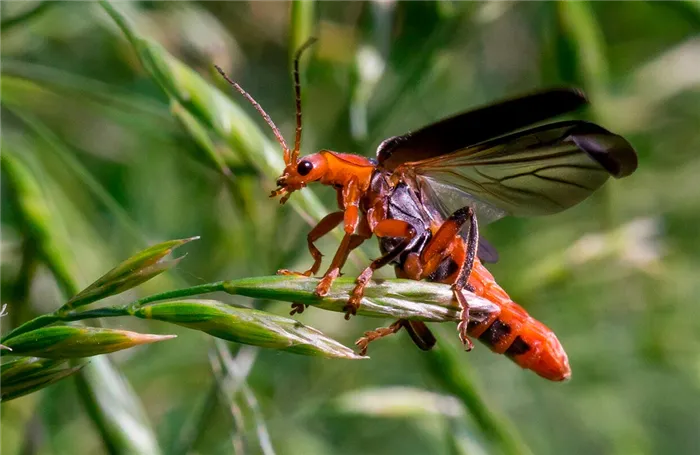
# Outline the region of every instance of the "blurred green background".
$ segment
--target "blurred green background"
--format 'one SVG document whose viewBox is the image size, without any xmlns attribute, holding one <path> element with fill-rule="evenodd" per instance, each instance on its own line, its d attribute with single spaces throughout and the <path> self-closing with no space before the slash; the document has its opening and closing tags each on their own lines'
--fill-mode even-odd
<svg viewBox="0 0 700 455">
<path fill-rule="evenodd" d="M 700 454 L 700 321 L 697 303 L 700 292 L 700 186 L 700 8 L 697 2 L 299 2 L 116 2 L 138 33 L 201 75 L 242 109 L 214 97 L 198 100 L 136 51 L 100 4 L 84 2 L 2 2 L 2 150 L 23 163 L 41 186 L 43 200 L 50 208 L 50 230 L 74 279 L 83 287 L 139 248 L 167 239 L 201 235 L 201 240 L 182 248 L 189 254 L 176 270 L 112 301 L 125 303 L 140 295 L 218 280 L 272 274 L 280 267 L 303 270 L 311 263 L 304 243 L 310 222 L 334 208 L 334 191 L 320 187 L 307 188 L 282 207 L 267 197 L 281 168 L 281 154 L 260 117 L 213 72 L 212 63 L 220 65 L 261 103 L 291 142 L 293 135 L 292 52 L 311 34 L 320 40 L 303 60 L 304 133 L 302 155 L 322 148 L 371 156 L 381 140 L 481 104 L 536 89 L 565 84 L 585 88 L 593 104 L 582 116 L 630 139 L 640 155 L 639 169 L 632 177 L 610 183 L 586 202 L 560 215 L 533 219 L 503 219 L 481 231 L 500 252 L 501 260 L 489 268 L 512 297 L 555 331 L 569 355 L 574 377 L 564 385 L 547 382 L 478 344 L 472 353 L 461 353 L 453 324 L 436 327 L 447 355 L 417 351 L 404 333 L 371 346 L 369 361 L 327 360 L 232 345 L 228 376 L 212 368 L 212 351 L 229 352 L 203 333 L 133 319 L 106 319 L 102 325 L 154 333 L 178 333 L 176 340 L 111 355 L 112 375 L 129 381 L 101 385 L 107 408 L 133 401 L 149 425 L 128 426 L 135 421 L 116 416 L 111 430 L 145 443 L 139 453 L 385 454 L 530 452 L 537 454 Z M 105 443 L 81 403 L 73 378 L 2 406 L 2 454 L 128 453 L 133 444 Z M 6 174 L 2 178 L 2 302 L 10 304 L 3 330 L 58 307 L 64 300 L 17 212 Z M 390 322 L 353 317 L 311 309 L 297 318 L 350 346 L 366 330 Z M 492 444 L 460 382 L 471 382 L 515 446 Z M 378 250 L 373 240 L 344 269 L 350 276 Z M 285 315 L 289 304 L 222 297 Z M 319 245 L 330 256 L 338 240 L 331 235 Z M 212 112 L 229 112 L 208 122 L 200 105 Z"/>
</svg>

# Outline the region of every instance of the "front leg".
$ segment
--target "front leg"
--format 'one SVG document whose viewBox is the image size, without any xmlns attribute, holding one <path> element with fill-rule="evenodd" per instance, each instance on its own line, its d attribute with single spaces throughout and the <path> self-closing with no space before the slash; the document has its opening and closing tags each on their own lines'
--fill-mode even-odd
<svg viewBox="0 0 700 455">
<path fill-rule="evenodd" d="M 351 251 L 363 243 L 368 237 L 363 235 L 351 234 L 346 234 L 343 238 L 329 267 L 315 290 L 315 294 L 322 297 L 328 293 L 333 282 L 340 274 L 341 269 L 347 260 Z"/>
<path fill-rule="evenodd" d="M 369 226 L 369 222 L 366 216 L 360 218 L 359 209 L 359 199 L 361 195 L 356 179 L 351 179 L 349 183 L 342 189 L 338 189 L 338 201 L 339 205 L 343 210 L 344 229 L 346 234 L 341 242 L 328 270 L 319 284 L 316 289 L 317 296 L 323 296 L 328 293 L 333 282 L 340 274 L 342 268 L 348 258 L 350 252 L 372 236 L 372 232 Z"/>
<path fill-rule="evenodd" d="M 291 274 L 307 276 L 312 276 L 317 273 L 321 265 L 323 256 L 314 243 L 315 242 L 330 232 L 344 220 L 344 211 L 338 211 L 329 214 L 322 219 L 309 233 L 307 236 L 307 243 L 309 251 L 314 260 L 314 262 L 310 269 L 302 273 L 294 272 L 284 269 L 278 271 L 277 273 L 281 275 L 289 275 Z"/>
</svg>

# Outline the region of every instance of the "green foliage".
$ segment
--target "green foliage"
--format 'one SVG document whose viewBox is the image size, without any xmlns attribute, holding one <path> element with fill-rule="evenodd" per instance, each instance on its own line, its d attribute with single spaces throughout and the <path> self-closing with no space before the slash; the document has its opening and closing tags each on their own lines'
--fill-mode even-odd
<svg viewBox="0 0 700 455">
<path fill-rule="evenodd" d="M 594 453 L 607 454 L 696 453 L 700 442 L 699 322 L 695 315 L 700 273 L 698 158 L 700 27 L 698 2 L 297 2 L 0 2 L 2 18 L 2 294 L 9 313 L 1 319 L 4 346 L 22 340 L 21 332 L 65 330 L 64 321 L 100 322 L 103 330 L 177 334 L 177 339 L 89 359 L 89 363 L 11 356 L 15 351 L 2 350 L 2 453 L 24 453 L 37 440 L 37 453 L 401 453 Z M 482 230 L 502 258 L 489 269 L 511 296 L 556 332 L 571 360 L 573 378 L 567 384 L 551 384 L 477 344 L 473 352 L 461 353 L 453 324 L 430 324 L 439 337 L 438 351 L 420 353 L 403 333 L 372 345 L 368 361 L 346 362 L 228 343 L 175 324 L 133 317 L 145 308 L 165 308 L 201 293 L 220 292 L 206 308 L 261 315 L 293 332 L 287 301 L 302 301 L 313 305 L 296 319 L 345 345 L 384 322 L 357 316 L 347 323 L 336 311 L 355 274 L 377 255 L 376 242 L 366 242 L 345 268 L 345 276 L 326 300 L 310 296 L 314 280 L 271 276 L 279 267 L 305 271 L 310 262 L 305 241 L 310 224 L 335 208 L 334 190 L 310 187 L 294 194 L 285 208 L 267 198 L 282 167 L 281 152 L 256 112 L 214 72 L 213 63 L 223 68 L 261 103 L 289 140 L 295 127 L 289 56 L 311 34 L 319 39 L 302 63 L 304 121 L 303 154 L 323 148 L 371 156 L 380 141 L 466 109 L 532 89 L 565 84 L 580 85 L 590 96 L 593 107 L 581 115 L 629 138 L 640 153 L 640 169 L 631 177 L 610 183 L 583 204 L 554 217 L 503 220 Z M 444 321 L 455 314 L 439 300 L 447 288 L 399 289 L 423 283 L 376 282 L 363 315 L 404 314 Z M 176 266 L 163 257 L 120 268 L 88 291 L 89 284 L 135 250 L 196 234 L 202 238 Z M 338 241 L 331 236 L 318 245 L 331 256 Z M 405 301 L 398 306 L 384 297 L 395 291 Z M 94 332 L 89 326 L 70 326 L 71 330 Z M 389 269 L 376 277 L 393 277 Z"/>
</svg>

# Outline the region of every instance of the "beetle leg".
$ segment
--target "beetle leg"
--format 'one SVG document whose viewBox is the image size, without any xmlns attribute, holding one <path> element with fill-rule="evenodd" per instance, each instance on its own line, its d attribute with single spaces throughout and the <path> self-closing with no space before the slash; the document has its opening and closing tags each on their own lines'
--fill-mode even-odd
<svg viewBox="0 0 700 455">
<path fill-rule="evenodd" d="M 388 327 L 381 327 L 374 330 L 365 332 L 363 337 L 359 339 L 354 344 L 359 347 L 359 355 L 363 356 L 366 355 L 368 346 L 369 343 L 383 337 L 391 335 L 398 332 L 404 325 L 406 321 L 404 320 L 397 320 Z"/>
<path fill-rule="evenodd" d="M 430 241 L 425 247 L 421 253 L 421 263 L 426 264 L 436 257 L 446 257 L 445 252 L 451 250 L 455 237 L 459 235 L 463 226 L 473 215 L 473 210 L 469 207 L 465 207 L 456 211 L 440 225 L 439 229 L 435 233 Z"/>
<path fill-rule="evenodd" d="M 405 328 L 416 345 L 421 349 L 425 351 L 432 349 L 436 342 L 433 334 L 422 321 L 411 321 L 403 319 L 399 319 L 393 323 L 388 327 L 381 327 L 374 330 L 365 332 L 363 336 L 354 343 L 359 347 L 359 355 L 366 355 L 369 343 L 378 339 L 397 333 L 401 328 Z"/>
<path fill-rule="evenodd" d="M 357 340 L 356 345 L 360 346 L 360 354 L 365 355 L 369 343 L 377 339 L 396 333 L 399 329 L 391 330 L 399 323 L 399 328 L 404 327 L 414 343 L 421 349 L 427 351 L 433 348 L 436 343 L 436 339 L 426 324 L 422 321 L 412 321 L 401 319 L 394 322 L 389 328 L 380 328 L 365 333 L 365 336 Z M 397 277 L 417 280 L 421 280 L 421 266 L 419 262 L 419 255 L 416 253 L 410 253 L 404 263 L 403 268 L 397 265 L 395 271 Z"/>
<path fill-rule="evenodd" d="M 329 268 L 319 283 L 314 293 L 319 296 L 323 296 L 328 293 L 333 282 L 340 275 L 340 271 L 345 263 L 351 251 L 356 248 L 365 241 L 368 237 L 358 234 L 346 234 L 343 238 Z"/>
<path fill-rule="evenodd" d="M 400 243 L 389 252 L 372 262 L 358 277 L 356 281 L 356 285 L 345 307 L 346 314 L 345 318 L 349 319 L 351 315 L 355 315 L 360 305 L 364 289 L 371 278 L 375 270 L 386 265 L 398 257 L 409 245 L 416 233 L 415 228 L 405 221 L 392 219 L 386 219 L 377 224 L 374 230 L 374 234 L 379 237 L 394 237 L 403 239 Z"/>
<path fill-rule="evenodd" d="M 403 320 L 405 328 L 415 345 L 424 351 L 429 351 L 434 347 L 437 341 L 435 337 L 428 327 L 423 321 L 407 320 Z"/>
<path fill-rule="evenodd" d="M 344 215 L 344 211 L 338 211 L 329 214 L 322 219 L 309 233 L 307 236 L 307 243 L 309 251 L 314 260 L 314 262 L 310 269 L 302 273 L 290 271 L 286 269 L 279 270 L 276 274 L 283 275 L 296 275 L 311 276 L 315 275 L 318 271 L 322 262 L 323 255 L 314 244 L 319 239 L 327 234 L 343 221 Z"/>
<path fill-rule="evenodd" d="M 469 305 L 461 291 L 465 288 L 473 292 L 473 288 L 467 283 L 473 267 L 478 247 L 478 226 L 476 217 L 473 210 L 469 207 L 465 207 L 453 213 L 439 228 L 431 240 L 425 247 L 421 254 L 421 278 L 425 278 L 435 273 L 443 262 L 448 259 L 458 265 L 457 272 L 441 279 L 441 282 L 451 283 L 454 296 L 462 309 L 458 329 L 460 339 L 468 351 L 474 346 L 467 334 L 469 318 Z M 462 240 L 460 233 L 462 226 L 469 221 L 469 229 L 466 242 Z"/>
<path fill-rule="evenodd" d="M 454 294 L 462 309 L 458 330 L 459 336 L 467 351 L 473 349 L 473 344 L 468 336 L 469 308 L 469 304 L 461 291 L 466 288 L 472 291 L 474 290 L 468 283 L 474 264 L 478 248 L 478 237 L 479 237 L 477 220 L 473 210 L 467 207 L 467 215 L 470 223 L 469 230 L 466 241 L 466 258 L 462 262 L 457 280 L 453 283 L 452 288 Z"/>
<path fill-rule="evenodd" d="M 314 243 L 327 234 L 343 221 L 344 211 L 338 211 L 329 214 L 322 219 L 307 235 L 307 243 L 309 251 L 314 260 L 310 269 L 302 273 L 292 271 L 285 269 L 278 270 L 277 275 L 291 275 L 312 276 L 316 274 L 321 265 L 323 256 Z M 295 302 L 291 304 L 291 308 L 290 315 L 301 314 L 308 305 Z"/>
<path fill-rule="evenodd" d="M 436 343 L 435 337 L 427 326 L 424 321 L 407 320 L 403 320 L 405 328 L 415 345 L 422 350 L 427 351 L 432 349 Z M 396 276 L 400 278 L 406 278 L 414 280 L 421 280 L 423 270 L 420 261 L 420 256 L 416 253 L 411 253 L 407 255 L 402 267 L 396 266 Z"/>
<path fill-rule="evenodd" d="M 308 304 L 305 304 L 297 302 L 293 302 L 291 305 L 291 310 L 289 314 L 292 315 L 299 314 L 303 313 L 306 308 L 308 308 Z"/>
</svg>

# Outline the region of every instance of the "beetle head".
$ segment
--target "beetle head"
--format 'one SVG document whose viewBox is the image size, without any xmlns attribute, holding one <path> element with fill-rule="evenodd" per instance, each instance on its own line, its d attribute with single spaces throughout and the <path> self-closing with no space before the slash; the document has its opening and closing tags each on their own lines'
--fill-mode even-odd
<svg viewBox="0 0 700 455">
<path fill-rule="evenodd" d="M 308 183 L 320 180 L 326 172 L 328 168 L 328 163 L 325 157 L 320 153 L 309 155 L 299 159 L 293 150 L 291 154 L 285 153 L 285 158 L 289 157 L 285 168 L 282 174 L 276 181 L 278 188 L 271 193 L 271 197 L 282 195 L 281 204 L 285 204 L 292 192 L 304 188 Z"/>
</svg>

